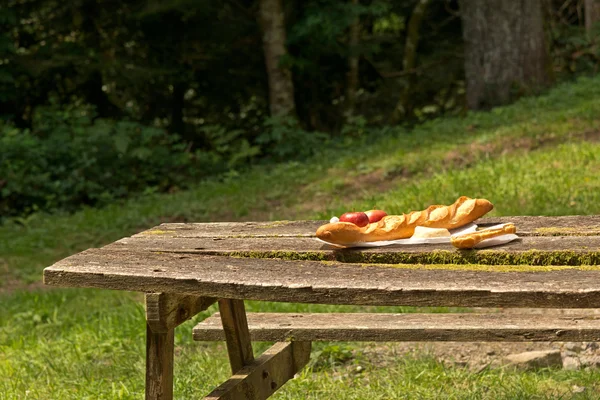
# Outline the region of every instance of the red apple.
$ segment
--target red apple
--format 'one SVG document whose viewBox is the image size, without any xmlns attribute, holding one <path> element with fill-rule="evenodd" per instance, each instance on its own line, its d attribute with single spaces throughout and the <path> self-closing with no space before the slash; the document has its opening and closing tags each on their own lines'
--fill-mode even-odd
<svg viewBox="0 0 600 400">
<path fill-rule="evenodd" d="M 381 210 L 370 210 L 365 212 L 369 220 L 369 223 L 372 223 L 380 221 L 383 217 L 387 216 L 387 213 Z"/>
<path fill-rule="evenodd" d="M 347 222 L 352 223 L 358 226 L 359 227 L 363 227 L 369 224 L 369 217 L 363 212 L 347 212 L 349 213 L 345 213 L 339 218 L 340 222 Z"/>
</svg>

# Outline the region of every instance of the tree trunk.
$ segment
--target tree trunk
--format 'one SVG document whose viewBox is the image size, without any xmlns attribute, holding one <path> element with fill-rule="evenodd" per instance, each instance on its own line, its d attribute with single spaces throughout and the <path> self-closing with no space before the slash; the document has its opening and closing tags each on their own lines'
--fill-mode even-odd
<svg viewBox="0 0 600 400">
<path fill-rule="evenodd" d="M 92 66 L 88 73 L 86 81 L 81 86 L 81 91 L 87 102 L 96 106 L 97 113 L 101 117 L 107 118 L 118 117 L 122 115 L 122 109 L 111 102 L 109 96 L 103 89 L 103 84 L 102 65 L 105 65 L 106 61 L 102 55 L 103 52 L 102 35 L 98 28 L 98 24 L 95 20 L 100 13 L 98 2 L 84 2 L 80 13 L 78 13 L 80 23 L 76 24 L 77 28 L 82 30 L 86 37 L 86 45 L 95 50 L 96 58 L 91 60 L 90 64 Z"/>
<path fill-rule="evenodd" d="M 600 22 L 600 0 L 585 0 L 584 8 L 585 10 L 585 21 L 586 31 L 591 38 L 593 34 L 593 28 L 594 24 Z"/>
<path fill-rule="evenodd" d="M 419 0 L 412 12 L 407 28 L 407 32 L 404 51 L 403 64 L 403 71 L 407 73 L 406 78 L 406 84 L 400 95 L 398 102 L 392 114 L 390 123 L 397 123 L 402 115 L 405 115 L 411 111 L 410 96 L 415 78 L 414 77 L 415 74 L 411 72 L 415 68 L 416 64 L 417 49 L 420 35 L 420 29 L 429 1 L 430 0 Z"/>
<path fill-rule="evenodd" d="M 357 16 L 350 26 L 349 33 L 349 50 L 350 54 L 348 58 L 347 90 L 346 97 L 346 111 L 347 117 L 352 117 L 355 110 L 356 96 L 359 86 L 359 59 L 358 48 L 360 32 L 360 18 Z M 351 0 L 351 4 L 355 7 L 359 4 L 359 0 Z"/>
<path fill-rule="evenodd" d="M 282 5 L 282 0 L 259 0 L 259 22 L 261 26 L 263 34 L 263 45 L 269 89 L 269 100 L 271 116 L 281 116 L 290 115 L 295 116 L 296 110 L 295 111 L 294 89 L 291 71 L 287 68 L 281 65 L 281 58 L 287 55 L 287 50 L 285 44 L 286 40 L 286 36 L 284 16 Z"/>
<path fill-rule="evenodd" d="M 185 126 L 183 118 L 185 103 L 185 99 L 184 99 L 186 87 L 183 82 L 176 82 L 173 86 L 172 100 L 171 105 L 171 114 L 170 129 L 171 133 L 174 133 L 180 135 L 180 137 L 187 138 L 185 131 Z"/>
<path fill-rule="evenodd" d="M 514 90 L 529 92 L 548 85 L 552 80 L 552 69 L 545 36 L 542 0 L 459 0 L 465 49 L 465 69 L 467 88 L 467 104 L 470 109 L 483 109 L 507 103 L 511 100 Z"/>
<path fill-rule="evenodd" d="M 122 110 L 111 102 L 107 94 L 103 90 L 103 78 L 99 69 L 96 69 L 89 74 L 87 79 L 81 86 L 81 91 L 87 102 L 96 106 L 96 110 L 99 116 L 105 118 L 112 118 L 122 116 Z"/>
</svg>

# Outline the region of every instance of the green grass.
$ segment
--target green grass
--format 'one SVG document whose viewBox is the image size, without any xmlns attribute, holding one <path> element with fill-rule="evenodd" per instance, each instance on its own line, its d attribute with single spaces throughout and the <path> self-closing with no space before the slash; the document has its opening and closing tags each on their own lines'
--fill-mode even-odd
<svg viewBox="0 0 600 400">
<path fill-rule="evenodd" d="M 99 246 L 165 221 L 268 220 L 330 217 L 351 209 L 383 208 L 391 213 L 420 209 L 432 203 L 451 203 L 460 195 L 488 197 L 495 205 L 494 215 L 537 215 L 600 214 L 600 89 L 600 78 L 588 79 L 560 86 L 541 98 L 524 99 L 511 106 L 458 119 L 443 119 L 422 125 L 410 132 L 394 128 L 366 137 L 347 150 L 327 151 L 310 163 L 289 163 L 201 184 L 191 191 L 135 199 L 100 209 L 86 209 L 72 215 L 36 215 L 0 227 L 0 289 L 6 292 L 0 296 L 0 399 L 34 398 L 39 399 L 142 398 L 144 371 L 144 316 L 139 295 L 95 290 L 25 290 L 23 285 L 40 283 L 43 268 L 64 257 L 90 247 Z M 425 354 L 414 359 L 388 356 L 385 369 L 361 352 L 362 344 L 321 345 L 315 347 L 313 366 L 278 392 L 277 399 L 332 398 L 357 399 L 422 398 L 491 399 L 600 398 L 592 393 L 600 389 L 598 371 L 544 371 L 537 373 L 522 373 L 496 368 L 475 374 L 461 368 L 444 366 Z M 196 318 L 176 331 L 176 398 L 198 398 L 228 376 L 225 348 L 221 344 L 192 343 L 190 330 Z M 295 311 L 354 310 L 358 308 L 250 302 L 249 310 Z M 588 387 L 586 393 L 571 395 L 573 385 Z M 357 362 L 365 369 L 363 373 L 355 373 Z M 392 311 L 415 311 L 409 308 L 396 308 Z"/>
<path fill-rule="evenodd" d="M 578 142 L 563 144 L 549 149 L 514 155 L 505 156 L 481 162 L 471 168 L 455 170 L 435 174 L 431 177 L 420 181 L 412 181 L 402 186 L 384 193 L 377 193 L 372 196 L 374 204 L 383 204 L 392 212 L 400 212 L 409 208 L 414 204 L 431 204 L 438 202 L 449 204 L 462 194 L 467 193 L 473 197 L 485 197 L 495 205 L 494 215 L 567 215 L 600 213 L 600 143 Z"/>
<path fill-rule="evenodd" d="M 0 317 L 3 322 L 0 334 L 0 398 L 67 399 L 135 399 L 144 397 L 144 322 L 143 309 L 135 295 L 94 290 L 70 289 L 34 293 L 24 292 L 4 296 Z M 522 373 L 508 369 L 488 369 L 476 374 L 464 368 L 446 366 L 425 353 L 406 357 L 387 356 L 384 369 L 379 362 L 367 357 L 361 349 L 370 344 L 334 344 L 319 343 L 314 346 L 311 368 L 304 370 L 299 377 L 284 386 L 274 399 L 320 399 L 324 398 L 365 399 L 481 399 L 520 399 L 595 398 L 592 391 L 600 389 L 600 371 L 593 370 L 573 372 L 554 370 Z M 219 343 L 192 343 L 190 332 L 194 322 L 208 315 L 211 309 L 176 330 L 175 396 L 179 399 L 199 398 L 227 378 L 229 372 L 225 346 Z M 587 388 L 587 392 L 578 397 L 570 397 L 574 385 Z M 264 303 L 250 303 L 248 308 L 254 311 L 267 308 Z M 297 305 L 278 305 L 277 310 L 291 311 L 297 309 Z M 254 347 L 258 351 L 265 349 L 269 344 L 261 343 Z M 357 366 L 363 369 L 357 373 Z"/>
</svg>

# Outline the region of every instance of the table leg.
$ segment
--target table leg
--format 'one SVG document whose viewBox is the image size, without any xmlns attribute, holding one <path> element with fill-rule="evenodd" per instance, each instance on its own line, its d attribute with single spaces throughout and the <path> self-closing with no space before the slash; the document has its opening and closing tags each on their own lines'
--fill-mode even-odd
<svg viewBox="0 0 600 400">
<path fill-rule="evenodd" d="M 189 319 L 215 302 L 215 299 L 166 293 L 147 293 L 145 298 L 146 308 L 146 400 L 173 400 L 173 394 L 174 333 L 175 327 Z"/>
<path fill-rule="evenodd" d="M 227 348 L 232 372 L 234 374 L 239 370 L 252 362 L 254 358 L 243 300 L 223 299 L 219 299 L 219 308 L 223 327 L 226 339 Z"/>
<path fill-rule="evenodd" d="M 149 325 L 147 325 L 146 336 L 146 400 L 173 400 L 173 377 L 174 345 L 174 328 L 168 329 L 168 332 L 153 332 Z"/>
</svg>

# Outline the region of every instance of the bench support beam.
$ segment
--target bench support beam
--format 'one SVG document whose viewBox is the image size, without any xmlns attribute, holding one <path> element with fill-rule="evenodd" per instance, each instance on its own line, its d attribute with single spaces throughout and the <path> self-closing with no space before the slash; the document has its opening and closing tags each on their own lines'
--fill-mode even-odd
<svg viewBox="0 0 600 400">
<path fill-rule="evenodd" d="M 227 381 L 221 385 L 208 395 L 204 400 L 263 400 L 269 397 L 306 365 L 310 358 L 311 342 L 279 342 L 267 350 L 253 362 L 239 370 Z"/>
<path fill-rule="evenodd" d="M 253 353 L 244 304 L 243 300 L 223 299 L 219 299 L 219 307 L 222 325 L 226 341 L 231 368 L 234 374 L 243 367 L 250 364 L 254 359 Z"/>
</svg>

